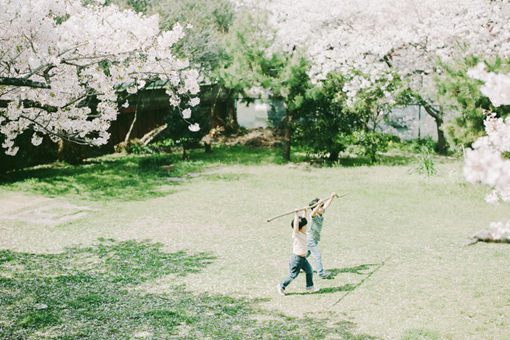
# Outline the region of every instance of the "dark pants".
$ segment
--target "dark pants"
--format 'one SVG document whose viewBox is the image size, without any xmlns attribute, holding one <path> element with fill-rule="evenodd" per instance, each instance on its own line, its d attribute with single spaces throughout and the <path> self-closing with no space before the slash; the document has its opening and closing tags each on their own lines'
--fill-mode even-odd
<svg viewBox="0 0 510 340">
<path fill-rule="evenodd" d="M 305 257 L 300 256 L 296 255 L 293 255 L 290 260 L 289 265 L 289 276 L 283 280 L 281 284 L 284 289 L 299 275 L 301 269 L 305 270 L 306 276 L 306 287 L 313 287 L 313 271 L 311 266 Z"/>
</svg>

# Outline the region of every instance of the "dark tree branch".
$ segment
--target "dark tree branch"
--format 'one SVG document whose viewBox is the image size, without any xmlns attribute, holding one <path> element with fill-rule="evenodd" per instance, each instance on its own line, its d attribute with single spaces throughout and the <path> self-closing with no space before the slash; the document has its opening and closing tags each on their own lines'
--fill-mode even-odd
<svg viewBox="0 0 510 340">
<path fill-rule="evenodd" d="M 42 124 L 31 118 L 23 115 L 20 116 L 20 117 L 29 121 L 36 125 L 45 131 L 47 134 L 56 136 L 64 140 L 66 140 L 72 143 L 78 144 L 80 145 L 93 146 L 90 142 L 85 139 L 73 137 L 70 135 L 68 135 L 60 133 L 47 129 L 47 127 L 42 125 Z"/>
<path fill-rule="evenodd" d="M 42 82 L 34 81 L 29 79 L 19 78 L 4 77 L 0 77 L 0 85 L 9 86 L 29 87 L 34 88 L 39 88 L 50 89 L 51 87 L 47 84 Z"/>
<path fill-rule="evenodd" d="M 58 109 L 58 107 L 42 104 L 38 102 L 26 99 L 28 100 L 21 101 L 21 102 L 24 108 L 38 108 L 44 110 L 48 112 L 56 112 Z M 0 108 L 7 108 L 8 104 L 13 101 L 9 100 L 4 100 L 0 99 Z"/>
<path fill-rule="evenodd" d="M 435 108 L 427 101 L 421 96 L 415 93 L 415 97 L 419 105 L 423 106 L 427 113 L 435 119 L 441 119 L 442 121 L 442 112 L 439 110 Z"/>
</svg>

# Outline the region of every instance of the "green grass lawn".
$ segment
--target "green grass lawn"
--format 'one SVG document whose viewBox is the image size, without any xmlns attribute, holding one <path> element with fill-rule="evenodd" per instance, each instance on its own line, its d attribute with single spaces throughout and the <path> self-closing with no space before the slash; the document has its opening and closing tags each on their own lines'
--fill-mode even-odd
<svg viewBox="0 0 510 340">
<path fill-rule="evenodd" d="M 214 256 L 205 253 L 189 254 L 184 252 L 166 253 L 161 251 L 161 245 L 144 242 L 101 240 L 97 246 L 82 248 L 68 248 L 63 253 L 41 255 L 4 250 L 0 252 L 0 261 L 3 271 L 0 277 L 0 307 L 0 338 L 56 337 L 77 338 L 109 338 L 150 337 L 165 338 L 179 335 L 194 339 L 206 337 L 238 339 L 272 336 L 298 337 L 304 333 L 313 333 L 320 337 L 329 334 L 352 338 L 356 337 L 349 331 L 350 323 L 344 322 L 330 326 L 312 318 L 298 319 L 261 309 L 256 299 L 234 298 L 225 295 L 193 294 L 178 283 L 155 295 L 138 288 L 142 284 L 164 276 L 176 277 L 198 272 L 214 260 Z M 267 321 L 257 321 L 255 315 L 265 316 Z"/>
<path fill-rule="evenodd" d="M 178 154 L 132 155 L 128 156 L 112 155 L 86 160 L 83 165 L 78 166 L 60 163 L 39 166 L 10 173 L 0 177 L 0 184 L 15 191 L 24 191 L 35 192 L 54 197 L 65 195 L 96 201 L 113 200 L 127 201 L 132 200 L 141 200 L 152 197 L 168 195 L 168 190 L 160 190 L 163 184 L 168 187 L 181 185 L 190 175 L 194 176 L 207 166 L 239 164 L 251 165 L 260 164 L 279 163 L 283 162 L 276 149 L 252 149 L 248 147 L 223 147 L 215 149 L 213 153 L 205 153 L 201 150 L 193 150 L 190 154 L 191 160 L 183 162 Z"/>
<path fill-rule="evenodd" d="M 317 167 L 301 163 L 281 164 L 276 150 L 255 151 L 241 148 L 232 150 L 217 150 L 216 157 L 198 152 L 187 162 L 181 162 L 174 156 L 157 155 L 100 158 L 77 167 L 61 165 L 43 167 L 11 174 L 0 188 L 0 206 L 5 207 L 15 201 L 37 202 L 41 194 L 54 197 L 51 202 L 70 202 L 94 208 L 85 217 L 53 225 L 42 225 L 14 219 L 0 219 L 0 338 L 87 337 L 290 338 L 376 338 L 399 339 L 488 338 L 505 339 L 510 328 L 509 247 L 503 244 L 479 244 L 465 247 L 468 237 L 495 221 L 507 218 L 510 214 L 508 206 L 490 206 L 483 203 L 484 188 L 466 184 L 463 179 L 461 161 L 436 159 L 437 176 L 417 174 L 413 158 L 397 159 L 388 155 L 382 165 L 356 166 L 361 160 L 350 161 L 349 166 Z M 326 196 L 332 191 L 349 195 L 334 203 L 327 213 L 321 243 L 324 264 L 333 274 L 330 280 L 315 279 L 322 290 L 313 294 L 304 294 L 304 275 L 300 275 L 288 288 L 289 296 L 278 296 L 274 285 L 286 275 L 291 248 L 289 217 L 266 223 L 267 218 L 302 205 L 317 196 Z"/>
</svg>

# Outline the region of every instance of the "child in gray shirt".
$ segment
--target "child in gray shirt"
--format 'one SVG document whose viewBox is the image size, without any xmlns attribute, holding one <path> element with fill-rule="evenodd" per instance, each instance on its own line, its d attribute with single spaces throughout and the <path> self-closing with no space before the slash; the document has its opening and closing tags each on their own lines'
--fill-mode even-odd
<svg viewBox="0 0 510 340">
<path fill-rule="evenodd" d="M 333 191 L 328 199 L 322 201 L 317 198 L 311 201 L 308 206 L 312 207 L 315 206 L 311 213 L 311 226 L 307 233 L 307 249 L 308 247 L 307 258 L 310 254 L 314 258 L 318 275 L 322 278 L 329 278 L 330 273 L 324 270 L 320 250 L 318 244 L 320 240 L 323 223 L 324 219 L 323 215 L 332 202 L 333 198 L 337 196 Z"/>
</svg>

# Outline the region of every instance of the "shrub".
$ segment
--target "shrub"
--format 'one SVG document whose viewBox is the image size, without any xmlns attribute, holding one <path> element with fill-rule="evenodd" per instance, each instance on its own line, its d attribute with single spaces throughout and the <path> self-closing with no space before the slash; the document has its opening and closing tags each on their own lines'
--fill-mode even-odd
<svg viewBox="0 0 510 340">
<path fill-rule="evenodd" d="M 415 171 L 421 174 L 425 174 L 428 176 L 432 176 L 436 174 L 437 172 L 435 165 L 435 163 L 431 155 L 431 151 L 427 147 L 423 147 L 421 152 L 418 157 L 418 164 Z"/>
<path fill-rule="evenodd" d="M 436 78 L 436 83 L 440 98 L 455 112 L 461 113 L 446 124 L 446 129 L 448 138 L 451 144 L 459 149 L 469 146 L 477 139 L 484 134 L 484 127 L 485 111 L 495 112 L 498 117 L 507 117 L 510 113 L 510 106 L 506 106 L 494 107 L 490 100 L 482 94 L 480 90 L 482 82 L 468 76 L 468 71 L 480 63 L 484 61 L 488 70 L 494 72 L 508 72 L 510 69 L 510 58 L 505 59 L 497 58 L 490 60 L 483 60 L 475 56 L 469 56 L 458 62 L 447 64 L 441 64 L 442 74 Z"/>
<path fill-rule="evenodd" d="M 362 155 L 369 157 L 370 161 L 373 163 L 377 161 L 377 152 L 387 151 L 388 144 L 391 138 L 389 135 L 381 133 L 370 131 L 359 131 L 354 133 L 354 143 L 361 147 Z"/>
</svg>

